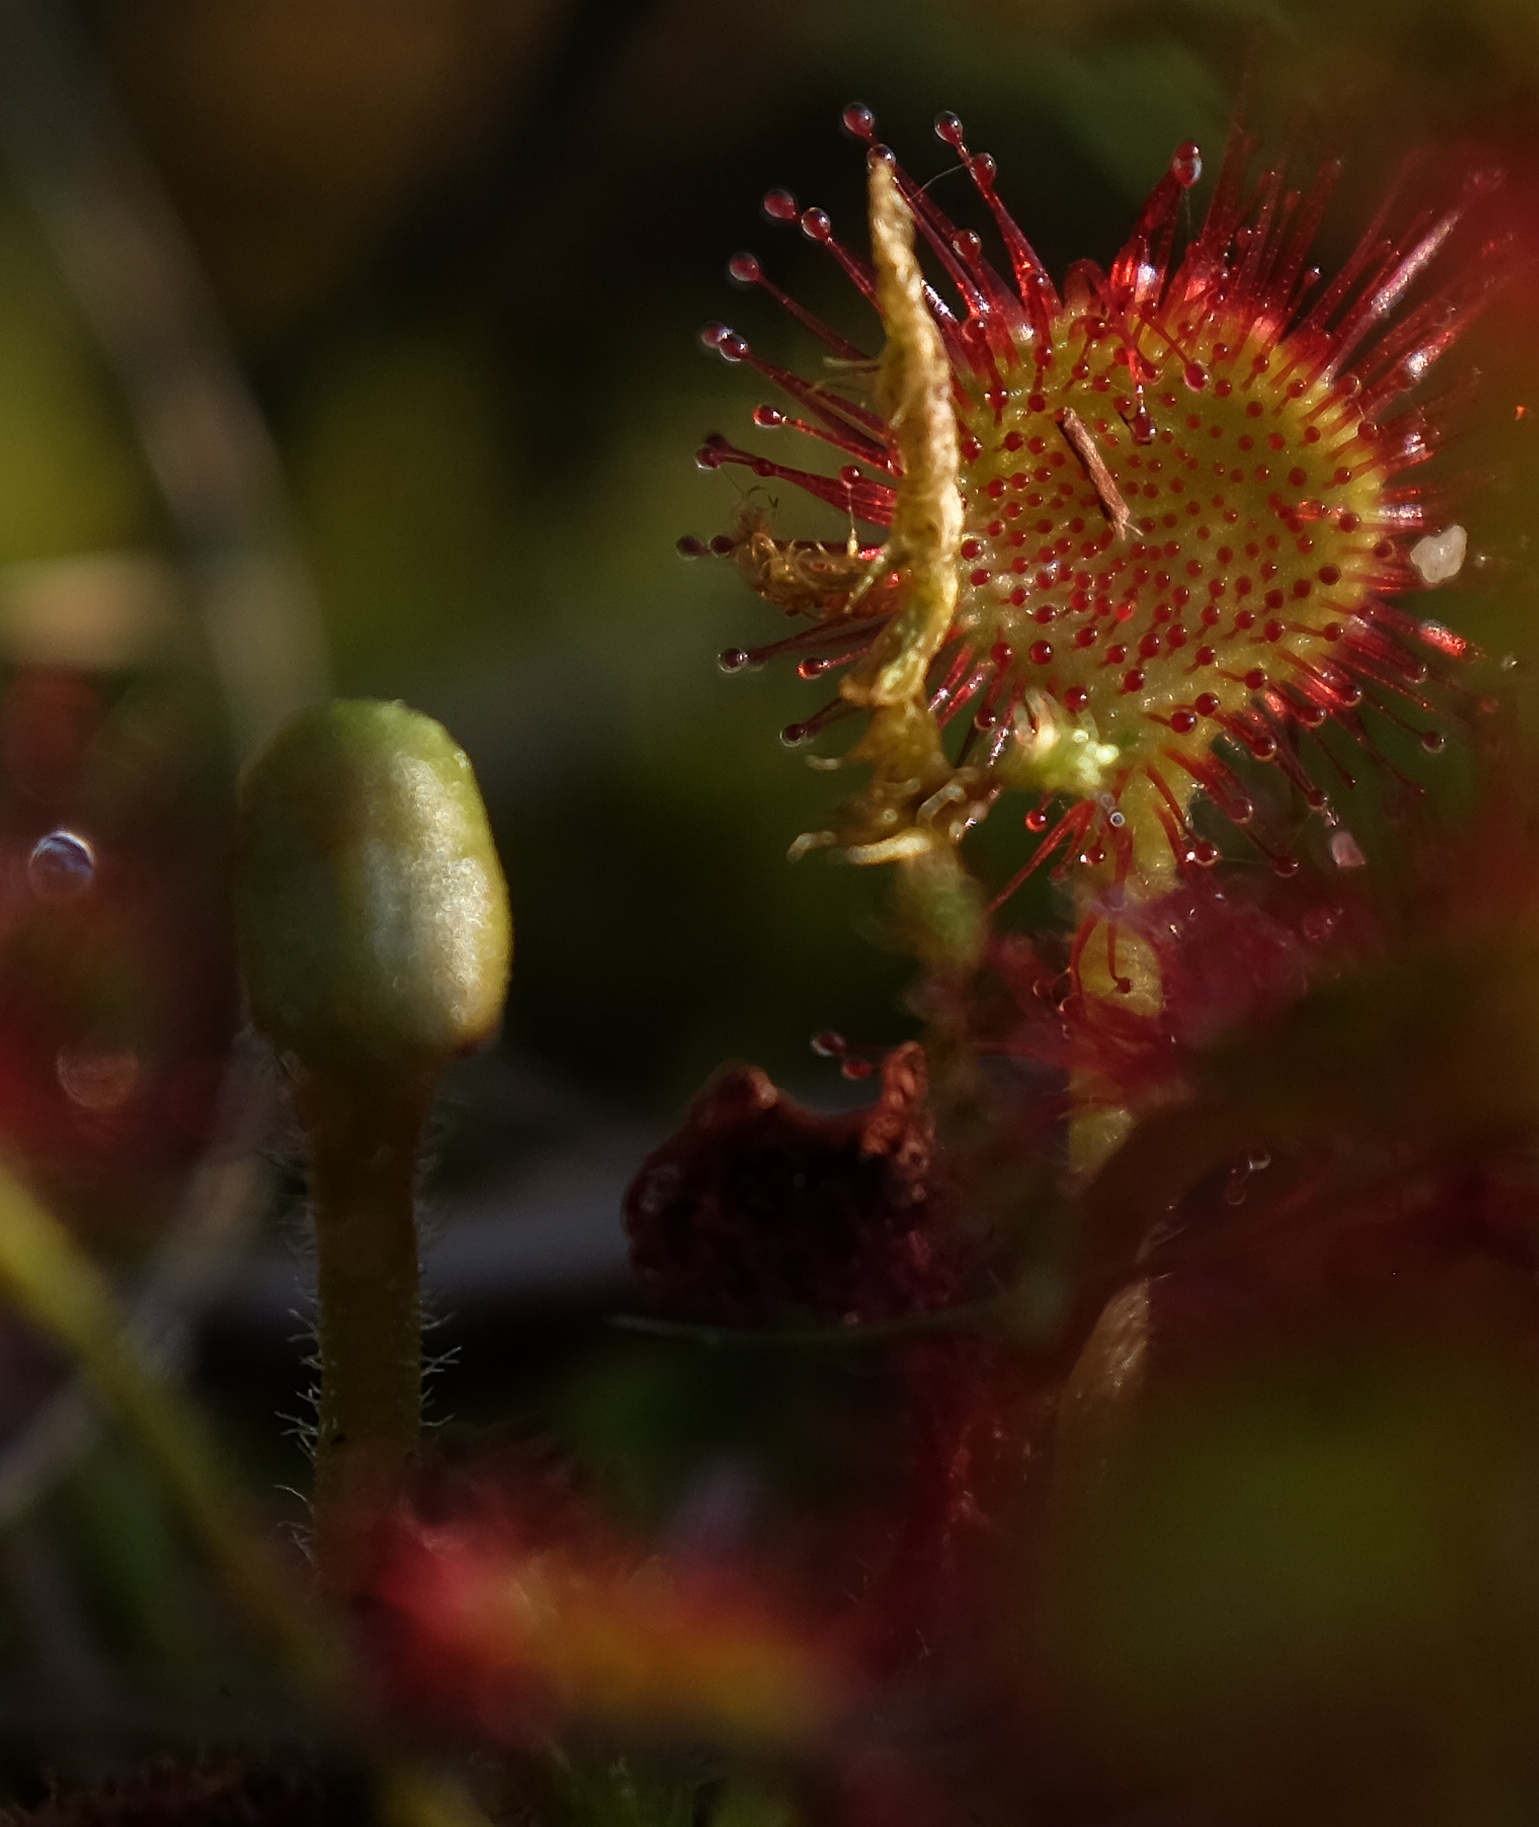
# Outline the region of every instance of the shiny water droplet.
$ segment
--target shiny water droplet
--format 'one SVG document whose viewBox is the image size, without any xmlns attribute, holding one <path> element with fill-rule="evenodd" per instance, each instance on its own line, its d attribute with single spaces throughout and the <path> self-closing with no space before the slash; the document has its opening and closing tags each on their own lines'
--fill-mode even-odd
<svg viewBox="0 0 1539 1827">
<path fill-rule="evenodd" d="M 717 659 L 720 669 L 725 672 L 736 672 L 747 665 L 749 657 L 747 651 L 740 648 L 729 648 L 721 652 Z"/>
<path fill-rule="evenodd" d="M 130 1049 L 104 1049 L 82 1047 L 61 1049 L 56 1058 L 56 1077 L 67 1097 L 82 1109 L 93 1112 L 106 1112 L 119 1108 L 131 1098 L 138 1084 L 141 1069 L 138 1055 Z"/>
<path fill-rule="evenodd" d="M 75 900 L 88 891 L 94 880 L 96 869 L 95 853 L 87 840 L 68 830 L 59 829 L 48 833 L 35 844 L 27 860 L 26 871 L 28 884 L 37 899 L 49 905 L 61 905 Z"/>
<path fill-rule="evenodd" d="M 829 1058 L 843 1057 L 849 1047 L 843 1035 L 834 1030 L 822 1030 L 811 1037 L 810 1044 L 812 1051 L 820 1057 Z"/>
<path fill-rule="evenodd" d="M 793 194 L 784 189 L 773 189 L 764 196 L 761 206 L 764 214 L 773 221 L 782 222 L 795 222 L 800 212 L 797 201 Z"/>
</svg>

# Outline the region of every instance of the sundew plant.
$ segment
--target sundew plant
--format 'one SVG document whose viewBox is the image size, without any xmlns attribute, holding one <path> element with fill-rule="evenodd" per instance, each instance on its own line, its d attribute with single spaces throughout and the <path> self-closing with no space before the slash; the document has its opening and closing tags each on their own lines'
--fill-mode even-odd
<svg viewBox="0 0 1539 1827">
<path fill-rule="evenodd" d="M 999 248 L 957 225 L 876 140 L 871 111 L 852 106 L 845 126 L 870 146 L 874 264 L 843 246 L 824 212 L 772 191 L 764 209 L 828 248 L 878 313 L 885 339 L 878 358 L 810 321 L 831 357 L 812 380 L 762 361 L 737 331 L 712 325 L 704 338 L 726 361 L 752 363 L 790 404 L 761 406 L 755 424 L 809 435 L 847 459 L 833 475 L 796 468 L 713 436 L 698 460 L 790 484 L 850 514 L 847 545 L 775 536 L 758 492 L 746 494 L 737 530 L 712 548 L 733 557 L 760 594 L 806 626 L 773 647 L 724 653 L 729 670 L 788 651 L 806 678 L 837 675 L 839 696 L 785 733 L 797 745 L 852 716 L 866 719 L 856 752 L 872 775 L 836 830 L 806 836 L 860 863 L 947 857 L 1003 795 L 1027 798 L 1025 860 L 1000 900 L 1052 855 L 1140 898 L 1219 851 L 1194 833 L 1189 810 L 1198 792 L 1286 875 L 1297 861 L 1268 847 L 1232 758 L 1274 763 L 1317 812 L 1331 805 L 1310 738 L 1332 723 L 1372 749 L 1371 715 L 1411 721 L 1429 751 L 1442 745 L 1446 678 L 1467 644 L 1417 605 L 1435 549 L 1417 544 L 1435 528 L 1416 473 L 1436 447 L 1452 401 L 1430 398 L 1429 376 L 1500 282 L 1507 264 L 1482 201 L 1501 174 L 1480 169 L 1429 206 L 1391 198 L 1337 272 L 1323 275 L 1310 253 L 1340 167 L 1293 188 L 1282 165 L 1253 176 L 1254 141 L 1234 134 L 1198 232 L 1178 248 L 1177 217 L 1202 168 L 1195 144 L 1178 148 L 1108 272 L 1081 260 L 1057 288 L 999 195 L 994 160 L 969 151 L 955 115 L 937 121 L 992 217 Z M 731 269 L 807 319 L 746 254 Z M 934 259 L 946 296 L 928 281 L 913 250 L 916 236 Z"/>
</svg>

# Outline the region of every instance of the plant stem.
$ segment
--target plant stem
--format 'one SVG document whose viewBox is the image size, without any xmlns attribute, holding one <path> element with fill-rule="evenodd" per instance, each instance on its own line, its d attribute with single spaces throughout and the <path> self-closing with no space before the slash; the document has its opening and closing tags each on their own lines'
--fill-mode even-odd
<svg viewBox="0 0 1539 1827">
<path fill-rule="evenodd" d="M 1147 780 L 1131 782 L 1119 802 L 1129 849 L 1118 881 L 1109 864 L 1078 878 L 1075 906 L 1079 987 L 1088 1005 L 1100 1000 L 1133 1015 L 1157 1016 L 1164 1006 L 1164 988 L 1158 957 L 1146 939 L 1104 915 L 1105 903 L 1143 904 L 1169 892 L 1176 884 L 1177 868 L 1161 805 Z M 1086 1184 L 1123 1142 L 1133 1119 L 1105 1083 L 1087 1077 L 1073 1085 L 1068 1159 L 1073 1180 Z M 1171 790 L 1179 818 L 1185 819 L 1192 796 L 1190 781 Z"/>
<path fill-rule="evenodd" d="M 1079 958 L 1079 987 L 1088 1005 L 1100 1001 L 1129 1014 L 1156 1016 L 1164 1004 L 1159 961 L 1147 941 L 1137 934 L 1115 929 L 1103 921 L 1096 925 Z M 1072 1108 L 1069 1141 L 1069 1167 L 1074 1182 L 1086 1184 L 1122 1143 L 1132 1123 L 1132 1115 L 1117 1099 L 1114 1090 L 1093 1074 L 1078 1073 L 1071 1084 Z M 1080 921 L 1095 917 L 1086 906 L 1090 897 L 1082 893 L 1078 901 Z"/>
<path fill-rule="evenodd" d="M 321 1588 L 331 1596 L 348 1597 L 363 1573 L 369 1530 L 398 1490 L 418 1449 L 421 1423 L 421 1326 L 415 1198 L 418 1151 L 431 1093 L 430 1079 L 408 1076 L 358 1085 L 310 1074 L 295 1083 L 295 1104 L 306 1136 L 316 1243 L 320 1380 L 315 1458 L 314 1548 Z"/>
<path fill-rule="evenodd" d="M 1140 1276 L 1116 1291 L 1094 1317 L 1059 1396 L 1058 1452 L 1064 1469 L 1098 1476 L 1114 1441 L 1117 1427 L 1142 1386 L 1150 1337 L 1150 1283 Z M 1076 902 L 1079 988 L 1088 1005 L 1101 1001 L 1136 1015 L 1157 1016 L 1164 1006 L 1164 987 L 1158 956 L 1144 936 L 1118 927 L 1097 912 L 1109 884 L 1092 878 L 1081 884 Z M 1081 1071 L 1071 1082 L 1072 1107 L 1068 1143 L 1070 1181 L 1083 1189 L 1122 1145 L 1135 1120 L 1112 1086 L 1097 1075 Z M 1169 890 L 1174 878 L 1174 863 L 1159 827 L 1146 817 L 1133 824 L 1134 868 L 1128 870 L 1119 891 L 1130 901 L 1147 900 Z"/>
<path fill-rule="evenodd" d="M 69 1354 L 97 1400 L 141 1450 L 186 1531 L 209 1561 L 224 1591 L 256 1633 L 303 1686 L 313 1689 L 330 1681 L 335 1658 L 321 1636 L 306 1622 L 278 1565 L 246 1526 L 196 1413 L 179 1391 L 146 1368 L 122 1322 L 113 1296 L 95 1266 L 61 1224 L 0 1167 L 0 1295 L 27 1320 Z"/>
</svg>

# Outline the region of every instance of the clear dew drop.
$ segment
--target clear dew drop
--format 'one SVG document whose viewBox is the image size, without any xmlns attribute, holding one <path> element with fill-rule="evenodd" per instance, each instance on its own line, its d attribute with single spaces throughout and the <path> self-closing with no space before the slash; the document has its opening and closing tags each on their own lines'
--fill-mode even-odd
<svg viewBox="0 0 1539 1827">
<path fill-rule="evenodd" d="M 61 1049 L 56 1057 L 55 1068 L 58 1081 L 66 1096 L 81 1109 L 95 1113 L 103 1113 L 118 1109 L 132 1097 L 140 1079 L 140 1059 L 132 1049 L 82 1046 Z"/>
<path fill-rule="evenodd" d="M 729 648 L 722 651 L 718 657 L 718 665 L 723 672 L 734 673 L 740 671 L 748 664 L 749 656 L 746 650 L 739 648 Z"/>
<path fill-rule="evenodd" d="M 28 885 L 37 899 L 48 905 L 62 905 L 76 900 L 90 889 L 95 878 L 96 862 L 94 851 L 86 839 L 68 830 L 58 829 L 38 839 L 27 859 L 26 870 Z"/>
</svg>

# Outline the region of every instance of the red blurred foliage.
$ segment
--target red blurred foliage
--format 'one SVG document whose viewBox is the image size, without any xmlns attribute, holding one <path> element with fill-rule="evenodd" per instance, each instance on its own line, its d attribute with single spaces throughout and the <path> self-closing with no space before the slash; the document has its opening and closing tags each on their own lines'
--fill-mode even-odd
<svg viewBox="0 0 1539 1827">
<path fill-rule="evenodd" d="M 806 1751 L 842 1724 L 858 1692 L 856 1672 L 838 1626 L 812 1617 L 783 1574 L 711 1557 L 665 1556 L 629 1539 L 557 1473 L 524 1464 L 485 1469 L 432 1501 L 433 1517 L 407 1510 L 382 1526 L 369 1629 L 376 1668 L 392 1706 L 452 1737 L 528 1748 L 572 1727 L 652 1743 L 710 1742 L 766 1751 Z"/>
<path fill-rule="evenodd" d="M 104 762 L 114 708 L 106 687 L 86 674 L 36 666 L 15 673 L 0 700 L 0 759 L 6 788 L 0 802 L 0 1144 L 45 1180 L 51 1194 L 96 1226 L 160 1224 L 168 1191 L 208 1138 L 236 1013 L 214 847 L 169 751 L 161 755 L 147 727 L 130 761 L 118 749 Z"/>
</svg>

